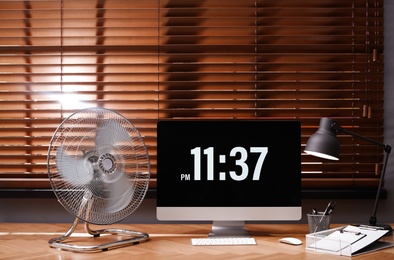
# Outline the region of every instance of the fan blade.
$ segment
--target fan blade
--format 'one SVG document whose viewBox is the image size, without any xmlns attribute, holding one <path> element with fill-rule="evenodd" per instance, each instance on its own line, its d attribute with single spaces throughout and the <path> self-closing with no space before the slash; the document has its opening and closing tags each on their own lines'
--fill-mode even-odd
<svg viewBox="0 0 394 260">
<path fill-rule="evenodd" d="M 57 167 L 61 176 L 67 181 L 72 184 L 76 186 L 82 186 L 88 184 L 92 180 L 93 176 L 93 168 L 91 164 L 86 161 L 88 160 L 82 159 L 76 159 L 69 155 L 64 152 L 62 147 L 59 147 L 56 154 L 56 161 Z"/>
<path fill-rule="evenodd" d="M 109 120 L 102 123 L 104 124 L 99 125 L 98 129 L 97 129 L 95 142 L 97 147 L 102 147 L 109 146 L 111 147 L 118 143 L 125 142 L 130 142 L 131 138 L 128 133 L 127 129 L 124 128 L 121 124 L 114 120 Z"/>
<path fill-rule="evenodd" d="M 108 188 L 110 193 L 111 203 L 107 208 L 107 212 L 113 213 L 118 212 L 122 210 L 127 206 L 128 206 L 131 201 L 133 197 L 134 190 L 131 185 L 130 181 L 123 174 L 122 177 L 118 179 L 114 182 L 108 183 Z"/>
</svg>

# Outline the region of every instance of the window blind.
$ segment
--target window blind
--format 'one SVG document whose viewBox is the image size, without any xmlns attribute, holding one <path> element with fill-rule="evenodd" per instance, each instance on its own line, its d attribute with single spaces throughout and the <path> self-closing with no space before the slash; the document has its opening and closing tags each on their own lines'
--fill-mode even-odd
<svg viewBox="0 0 394 260">
<path fill-rule="evenodd" d="M 49 141 L 57 126 L 72 113 L 86 107 L 103 107 L 116 110 L 131 121 L 141 133 L 149 150 L 152 171 L 150 188 L 156 188 L 156 122 L 168 118 L 185 118 L 198 120 L 202 118 L 299 120 L 302 125 L 302 151 L 308 138 L 316 131 L 321 117 L 332 117 L 347 129 L 376 140 L 383 141 L 383 0 L 322 0 L 318 1 L 268 0 L 140 0 L 62 0 L 5 0 L 0 2 L 0 188 L 49 188 L 46 160 Z M 324 161 L 302 153 L 302 183 L 304 188 L 355 188 L 376 186 L 384 153 L 380 148 L 346 135 L 341 135 L 341 156 L 339 162 Z"/>
</svg>

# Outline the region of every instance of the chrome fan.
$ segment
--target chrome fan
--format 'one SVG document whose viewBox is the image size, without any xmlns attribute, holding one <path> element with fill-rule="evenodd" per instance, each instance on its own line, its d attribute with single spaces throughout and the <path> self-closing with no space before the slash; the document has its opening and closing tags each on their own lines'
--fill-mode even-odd
<svg viewBox="0 0 394 260">
<path fill-rule="evenodd" d="M 150 176 L 150 163 L 148 153 L 144 142 L 138 130 L 125 118 L 116 112 L 102 108 L 91 108 L 82 110 L 71 115 L 62 122 L 55 132 L 50 142 L 48 153 L 48 171 L 50 183 L 57 198 L 64 208 L 76 217 L 72 226 L 63 236 L 49 240 L 49 246 L 56 248 L 74 251 L 91 251 L 106 250 L 110 248 L 138 243 L 149 239 L 149 235 L 142 232 L 118 229 L 110 229 L 92 230 L 88 224 L 107 225 L 121 221 L 137 209 L 145 196 L 148 187 Z M 85 228 L 88 233 L 96 237 L 102 234 L 111 234 L 128 237 L 125 239 L 99 245 L 88 245 L 84 246 L 62 243 L 73 233 L 80 219 L 85 221 Z"/>
</svg>

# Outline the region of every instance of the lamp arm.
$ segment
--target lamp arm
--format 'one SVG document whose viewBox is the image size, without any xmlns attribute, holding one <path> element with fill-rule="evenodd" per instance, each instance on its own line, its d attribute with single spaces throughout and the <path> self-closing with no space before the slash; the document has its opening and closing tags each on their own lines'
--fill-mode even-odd
<svg viewBox="0 0 394 260">
<path fill-rule="evenodd" d="M 377 221 L 376 214 L 378 206 L 381 191 L 381 187 L 382 188 L 386 170 L 389 154 L 391 152 L 386 152 L 386 154 L 382 170 L 379 182 L 377 193 L 373 210 L 372 215 L 369 221 L 369 224 L 372 226 L 376 226 Z M 389 146 L 388 146 L 388 147 L 392 148 Z"/>
<path fill-rule="evenodd" d="M 383 147 L 385 152 L 386 153 L 380 178 L 376 197 L 374 206 L 371 218 L 370 217 L 369 224 L 372 226 L 376 226 L 377 221 L 376 214 L 380 196 L 381 190 L 383 183 L 385 175 L 387 165 L 390 152 L 391 152 L 391 146 L 383 143 L 378 142 L 369 138 L 359 135 L 353 132 L 347 130 L 341 127 L 337 122 L 333 122 L 331 126 L 333 130 L 337 132 L 341 132 L 357 137 L 361 139 L 379 146 Z"/>
<path fill-rule="evenodd" d="M 383 147 L 385 152 L 388 153 L 392 152 L 391 151 L 391 147 L 390 146 L 380 142 L 378 142 L 374 140 L 360 135 L 345 129 L 338 124 L 337 122 L 333 122 L 331 126 L 336 132 L 342 132 L 359 138 L 363 140 L 374 144 L 379 146 Z"/>
</svg>

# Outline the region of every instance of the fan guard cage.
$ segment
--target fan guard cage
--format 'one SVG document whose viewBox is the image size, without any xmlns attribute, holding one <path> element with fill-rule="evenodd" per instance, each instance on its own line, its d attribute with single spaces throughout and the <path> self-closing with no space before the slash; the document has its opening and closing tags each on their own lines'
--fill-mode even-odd
<svg viewBox="0 0 394 260">
<path fill-rule="evenodd" d="M 79 111 L 71 115 L 62 122 L 53 134 L 48 151 L 48 169 L 49 179 L 56 197 L 65 209 L 78 218 L 93 224 L 112 224 L 125 218 L 138 208 L 146 193 L 149 184 L 150 172 L 150 165 L 148 153 L 144 142 L 139 132 L 126 118 L 114 111 L 102 108 L 92 108 Z"/>
</svg>

